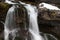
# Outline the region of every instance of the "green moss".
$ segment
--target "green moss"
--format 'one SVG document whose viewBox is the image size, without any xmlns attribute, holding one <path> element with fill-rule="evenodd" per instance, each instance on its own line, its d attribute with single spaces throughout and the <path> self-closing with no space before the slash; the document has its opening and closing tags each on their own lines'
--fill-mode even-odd
<svg viewBox="0 0 60 40">
<path fill-rule="evenodd" d="M 0 2 L 0 13 L 5 13 L 8 9 L 10 5 L 2 2 Z"/>
</svg>

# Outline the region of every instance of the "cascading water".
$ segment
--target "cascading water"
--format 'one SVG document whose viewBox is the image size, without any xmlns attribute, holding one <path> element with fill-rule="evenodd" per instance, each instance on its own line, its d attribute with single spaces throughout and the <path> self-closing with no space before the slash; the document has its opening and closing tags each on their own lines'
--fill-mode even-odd
<svg viewBox="0 0 60 40">
<path fill-rule="evenodd" d="M 24 5 L 24 6 L 27 10 L 29 18 L 29 31 L 31 34 L 31 40 L 43 40 L 43 39 L 39 33 L 38 25 L 37 21 L 38 11 L 36 7 L 29 4 L 26 4 L 20 1 L 19 0 L 20 4 Z"/>
<path fill-rule="evenodd" d="M 29 26 L 28 30 L 29 28 L 30 38 L 32 39 L 27 39 L 29 38 L 25 37 L 26 39 L 24 40 L 48 40 L 47 35 L 45 33 L 44 36 L 46 37 L 43 38 L 40 34 L 38 27 L 37 17 L 38 15 L 38 11 L 37 7 L 29 4 L 24 3 L 20 1 L 19 2 L 20 4 L 18 5 L 22 4 L 27 10 L 27 11 L 29 18 Z M 9 9 L 7 13 L 6 19 L 4 25 L 4 40 L 10 40 L 9 38 L 9 34 L 10 36 L 11 34 L 12 38 L 11 40 L 12 40 L 14 40 L 17 35 L 16 34 L 20 29 L 15 27 L 17 27 L 15 20 L 16 13 L 17 9 L 16 11 L 17 5 L 16 4 L 18 3 L 11 3 L 11 1 L 7 0 L 6 1 L 6 3 L 11 4 L 12 4 L 14 5 L 10 8 Z M 50 35 L 52 37 L 56 39 L 53 40 L 58 40 L 53 36 Z M 29 35 L 28 34 L 28 36 L 29 36 Z M 50 40 L 50 39 L 49 38 L 49 40 Z M 48 35 L 48 36 L 49 36 L 49 35 Z"/>
<path fill-rule="evenodd" d="M 19 28 L 16 28 L 15 15 L 15 5 L 14 5 L 10 8 L 8 9 L 10 10 L 8 10 L 5 22 L 4 27 L 4 40 L 9 40 L 9 34 L 11 34 L 13 38 L 11 39 L 14 40 L 16 36 L 17 31 L 18 33 Z"/>
</svg>

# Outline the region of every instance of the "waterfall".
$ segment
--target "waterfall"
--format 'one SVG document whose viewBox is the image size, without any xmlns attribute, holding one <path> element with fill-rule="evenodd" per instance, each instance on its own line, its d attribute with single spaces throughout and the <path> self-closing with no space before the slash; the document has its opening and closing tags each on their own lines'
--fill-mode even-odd
<svg viewBox="0 0 60 40">
<path fill-rule="evenodd" d="M 13 37 L 12 40 L 14 40 L 16 36 L 17 31 L 18 33 L 19 28 L 16 28 L 15 15 L 16 15 L 15 12 L 15 5 L 14 5 L 10 8 L 8 9 L 10 10 L 8 10 L 5 22 L 4 27 L 4 40 L 9 40 L 9 35 L 10 33 Z"/>
<path fill-rule="evenodd" d="M 38 23 L 37 22 L 38 10 L 36 7 L 37 6 L 33 6 L 29 4 L 24 3 L 20 1 L 19 0 L 20 4 L 24 5 L 24 6 L 27 10 L 27 11 L 29 18 L 29 31 L 31 34 L 31 40 L 43 40 L 42 36 L 39 34 Z"/>
<path fill-rule="evenodd" d="M 28 16 L 29 17 L 29 27 L 28 28 L 29 30 L 28 30 L 29 34 L 27 36 L 30 36 L 27 38 L 27 37 L 25 37 L 25 40 L 50 40 L 50 39 L 48 39 L 48 36 L 52 38 L 51 40 L 55 39 L 54 40 L 57 40 L 55 37 L 48 34 L 44 34 L 44 37 L 43 37 L 40 34 L 38 26 L 37 17 L 38 17 L 38 10 L 37 7 L 30 4 L 26 4 L 26 3 L 19 1 L 19 6 L 20 4 L 23 5 L 26 9 L 27 10 Z M 15 38 L 17 35 L 16 35 L 18 33 L 18 31 L 20 31 L 20 28 L 19 27 L 17 27 L 17 25 L 16 25 L 16 16 L 18 16 L 16 15 L 17 14 L 17 11 L 18 11 L 17 8 L 18 7 L 17 3 L 14 3 L 8 0 L 5 0 L 6 3 L 8 3 L 8 4 L 13 4 L 12 7 L 9 8 L 8 12 L 7 12 L 6 19 L 4 24 L 4 40 L 10 40 L 9 38 L 10 38 L 10 34 L 12 37 L 11 37 L 11 40 L 15 40 Z M 19 37 L 20 37 L 20 34 Z M 22 34 L 24 34 L 22 33 Z M 29 39 L 30 38 L 30 39 Z"/>
</svg>

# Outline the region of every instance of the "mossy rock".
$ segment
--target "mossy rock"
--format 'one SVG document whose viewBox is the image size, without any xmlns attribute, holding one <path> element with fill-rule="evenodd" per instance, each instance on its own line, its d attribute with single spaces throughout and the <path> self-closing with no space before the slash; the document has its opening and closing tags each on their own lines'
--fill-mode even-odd
<svg viewBox="0 0 60 40">
<path fill-rule="evenodd" d="M 0 21 L 4 20 L 6 16 L 8 9 L 12 6 L 6 3 L 0 2 Z"/>
<path fill-rule="evenodd" d="M 1 2 L 0 3 L 0 14 L 6 12 L 10 6 L 11 5 Z"/>
</svg>

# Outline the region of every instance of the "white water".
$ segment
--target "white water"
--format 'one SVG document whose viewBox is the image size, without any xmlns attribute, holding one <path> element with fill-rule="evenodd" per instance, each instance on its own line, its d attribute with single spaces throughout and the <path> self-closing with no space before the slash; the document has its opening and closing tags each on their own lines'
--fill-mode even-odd
<svg viewBox="0 0 60 40">
<path fill-rule="evenodd" d="M 20 1 L 19 0 L 20 4 L 24 5 L 24 6 L 27 10 L 29 17 L 29 31 L 31 34 L 31 40 L 43 40 L 43 39 L 39 33 L 38 25 L 37 21 L 38 11 L 36 7 L 37 6 L 33 6 L 29 4 L 24 3 Z"/>
<path fill-rule="evenodd" d="M 13 0 L 5 0 L 5 3 L 12 4 L 17 4 L 19 3 L 15 3 L 11 2 L 15 0 Z"/>
<path fill-rule="evenodd" d="M 14 5 L 10 8 L 8 9 L 10 10 L 8 10 L 5 22 L 4 27 L 4 40 L 9 40 L 9 34 L 10 34 L 13 36 L 12 40 L 14 40 L 16 36 L 16 31 L 17 33 L 19 29 L 14 27 L 16 27 L 16 22 L 14 21 L 15 11 L 15 6 Z"/>
<path fill-rule="evenodd" d="M 9 40 L 9 36 L 10 30 L 8 29 L 9 25 L 8 21 L 9 23 L 9 15 L 13 13 L 11 13 L 14 9 L 14 7 L 12 7 L 8 10 L 7 14 L 4 26 L 4 38 L 5 40 Z M 9 14 L 10 9 L 11 11 Z"/>
<path fill-rule="evenodd" d="M 54 6 L 50 4 L 42 2 L 42 3 L 39 4 L 39 8 L 46 8 L 50 10 L 60 10 L 60 8 L 59 8 L 56 6 Z"/>
</svg>

